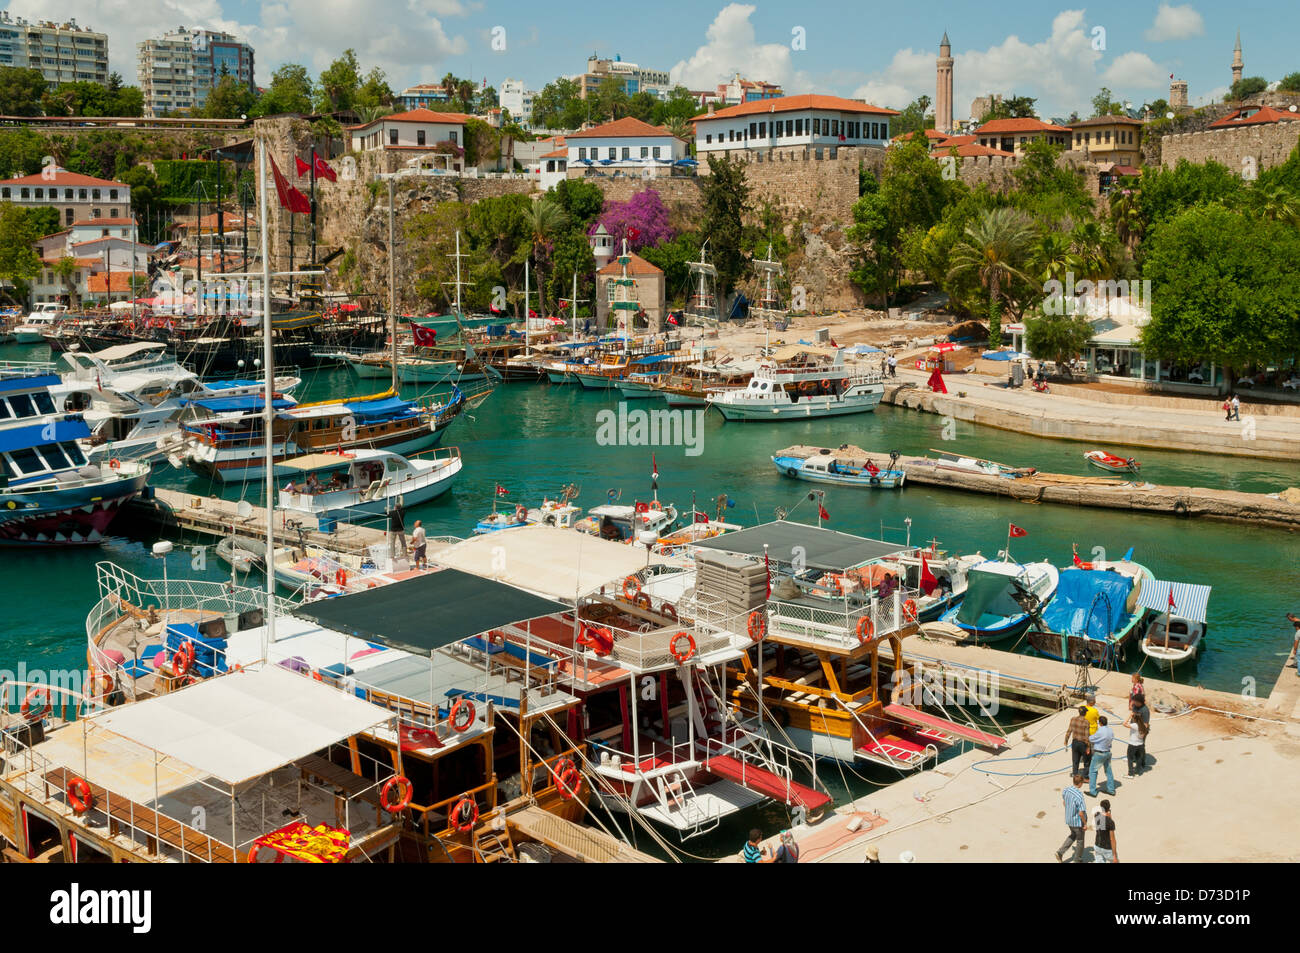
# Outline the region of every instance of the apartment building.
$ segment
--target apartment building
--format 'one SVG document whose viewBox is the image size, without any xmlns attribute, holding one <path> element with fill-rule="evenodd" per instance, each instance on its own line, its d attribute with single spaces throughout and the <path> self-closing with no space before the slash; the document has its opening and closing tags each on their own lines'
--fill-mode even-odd
<svg viewBox="0 0 1300 953">
<path fill-rule="evenodd" d="M 79 26 L 74 18 L 62 23 L 50 21 L 29 21 L 22 17 L 14 17 L 6 11 L 0 11 L 0 66 L 38 69 L 47 81 L 53 84 L 87 81 L 106 84 L 109 76 L 107 35 Z"/>
<path fill-rule="evenodd" d="M 253 48 L 230 34 L 200 29 L 189 30 L 182 26 L 176 31 L 143 41 L 138 46 L 138 80 L 143 96 L 145 117 L 156 117 L 172 111 L 188 112 L 205 106 L 208 95 L 225 73 L 255 92 Z"/>
</svg>

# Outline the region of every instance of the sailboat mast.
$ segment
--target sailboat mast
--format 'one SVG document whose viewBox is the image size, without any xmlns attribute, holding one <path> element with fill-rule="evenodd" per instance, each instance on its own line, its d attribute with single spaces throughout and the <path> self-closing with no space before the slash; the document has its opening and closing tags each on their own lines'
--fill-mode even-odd
<svg viewBox="0 0 1300 953">
<path fill-rule="evenodd" d="M 274 378 L 271 327 L 270 281 L 268 241 L 268 228 L 262 227 L 261 234 L 263 320 L 264 408 L 264 438 L 266 510 L 266 545 L 265 568 L 267 598 L 262 659 L 268 658 L 270 644 L 275 641 L 274 578 L 274 479 L 273 470 Z M 268 222 L 267 162 L 268 143 L 263 138 L 260 153 L 260 191 L 261 219 L 263 223 Z"/>
<path fill-rule="evenodd" d="M 573 284 L 570 302 L 572 326 L 572 340 L 576 341 L 577 331 L 576 324 L 577 298 L 576 300 L 577 284 L 577 275 L 576 270 L 573 274 Z"/>
<path fill-rule="evenodd" d="M 391 372 L 392 370 L 391 387 L 395 395 L 399 393 L 395 296 L 395 247 L 394 243 L 395 187 L 394 179 L 390 177 L 388 181 L 389 229 L 388 248 L 390 289 L 389 294 L 389 321 Z"/>
<path fill-rule="evenodd" d="M 460 248 L 460 234 L 458 229 L 456 232 L 456 313 L 458 323 L 460 318 L 462 309 L 460 292 L 461 284 L 460 261 L 461 257 Z"/>
<path fill-rule="evenodd" d="M 526 353 L 531 355 L 531 346 L 529 316 L 530 282 L 530 259 L 526 259 L 525 264 L 525 283 L 524 306 L 525 329 Z"/>
</svg>

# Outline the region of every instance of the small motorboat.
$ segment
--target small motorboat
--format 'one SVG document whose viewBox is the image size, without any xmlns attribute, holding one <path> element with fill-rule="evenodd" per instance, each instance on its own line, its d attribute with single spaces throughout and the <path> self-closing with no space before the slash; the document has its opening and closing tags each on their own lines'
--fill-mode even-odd
<svg viewBox="0 0 1300 953">
<path fill-rule="evenodd" d="M 257 541 L 228 535 L 216 545 L 216 554 L 222 561 L 242 574 L 263 566 L 265 559 L 265 546 Z"/>
<path fill-rule="evenodd" d="M 1059 571 L 1047 561 L 1023 564 L 1005 558 L 1001 560 L 986 560 L 968 569 L 966 593 L 960 603 L 941 614 L 939 621 L 951 623 L 966 633 L 966 643 L 983 644 L 1015 638 L 1025 632 L 1034 619 L 1026 605 L 1032 605 L 1035 612 L 1047 606 L 1055 596 L 1059 582 Z"/>
<path fill-rule="evenodd" d="M 833 454 L 814 456 L 805 458 L 777 456 L 772 457 L 772 462 L 784 476 L 807 481 L 849 486 L 861 486 L 876 489 L 890 489 L 902 487 L 906 478 L 906 471 L 896 466 L 898 454 L 892 453 L 888 466 L 881 468 L 868 459 L 865 466 L 858 466 L 853 462 L 836 458 Z"/>
<path fill-rule="evenodd" d="M 1206 618 L 1211 587 L 1200 585 L 1155 580 L 1144 593 L 1141 601 L 1152 614 L 1144 637 L 1140 644 L 1143 652 L 1159 669 L 1172 671 L 1177 665 L 1195 662 L 1208 628 Z"/>
<path fill-rule="evenodd" d="M 529 525 L 528 509 L 522 504 L 516 505 L 513 511 L 508 510 L 496 511 L 495 504 L 492 513 L 477 521 L 473 534 L 480 535 Z"/>
<path fill-rule="evenodd" d="M 1139 473 L 1141 464 L 1133 458 L 1122 458 L 1101 450 L 1092 450 L 1084 454 L 1084 458 L 1092 465 L 1111 472 L 1126 472 Z"/>
</svg>

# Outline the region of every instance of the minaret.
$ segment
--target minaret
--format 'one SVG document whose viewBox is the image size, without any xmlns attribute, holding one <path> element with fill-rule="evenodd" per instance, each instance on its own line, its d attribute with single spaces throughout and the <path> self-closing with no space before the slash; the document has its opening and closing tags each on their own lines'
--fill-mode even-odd
<svg viewBox="0 0 1300 953">
<path fill-rule="evenodd" d="M 1231 66 L 1234 84 L 1240 81 L 1243 75 L 1244 65 L 1241 46 L 1240 31 L 1238 30 L 1233 56 L 1232 67 Z"/>
<path fill-rule="evenodd" d="M 945 30 L 940 47 L 939 56 L 936 63 L 937 83 L 935 106 L 935 130 L 946 135 L 953 133 L 952 105 L 953 101 L 953 69 L 954 61 L 951 55 L 950 41 Z"/>
</svg>

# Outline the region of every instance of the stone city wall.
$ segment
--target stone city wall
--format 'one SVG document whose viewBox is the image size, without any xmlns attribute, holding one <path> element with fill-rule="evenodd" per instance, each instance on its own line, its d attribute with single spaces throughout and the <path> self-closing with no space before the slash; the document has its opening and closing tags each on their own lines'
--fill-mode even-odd
<svg viewBox="0 0 1300 953">
<path fill-rule="evenodd" d="M 1160 142 L 1160 161 L 1165 168 L 1172 168 L 1182 159 L 1198 164 L 1212 160 L 1227 166 L 1231 170 L 1241 172 L 1254 169 L 1252 174 L 1284 163 L 1300 141 L 1300 120 L 1226 129 L 1209 130 L 1164 136 Z"/>
</svg>

